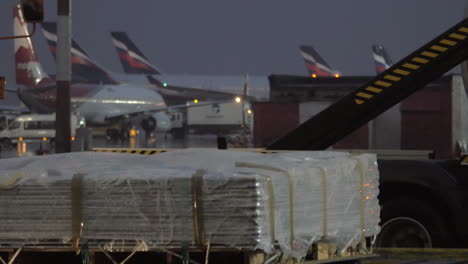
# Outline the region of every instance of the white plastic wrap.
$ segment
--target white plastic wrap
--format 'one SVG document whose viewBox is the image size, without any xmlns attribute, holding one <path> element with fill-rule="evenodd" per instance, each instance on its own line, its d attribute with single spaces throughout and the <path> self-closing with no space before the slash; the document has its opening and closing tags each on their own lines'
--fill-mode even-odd
<svg viewBox="0 0 468 264">
<path fill-rule="evenodd" d="M 379 229 L 378 174 L 375 156 L 366 154 L 353 156 L 346 153 L 330 152 L 296 152 L 268 155 L 235 151 L 194 149 L 177 151 L 151 156 L 105 153 L 78 153 L 0 160 L 2 171 L 0 175 L 0 247 L 51 247 L 70 246 L 73 238 L 71 184 L 74 175 L 82 174 L 81 199 L 83 228 L 81 232 L 81 240 L 87 239 L 90 247 L 101 247 L 111 250 L 149 250 L 159 247 L 180 248 L 185 242 L 194 247 L 209 241 L 212 247 L 224 248 L 259 249 L 269 253 L 277 246 L 286 254 L 296 257 L 303 257 L 313 242 L 323 239 L 335 242 L 342 249 L 358 243 L 363 236 L 376 235 Z"/>
</svg>

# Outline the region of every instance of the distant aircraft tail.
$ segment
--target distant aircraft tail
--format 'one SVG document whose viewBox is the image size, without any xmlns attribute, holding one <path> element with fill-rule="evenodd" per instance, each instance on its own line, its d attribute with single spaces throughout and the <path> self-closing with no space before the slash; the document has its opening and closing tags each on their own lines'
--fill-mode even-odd
<svg viewBox="0 0 468 264">
<path fill-rule="evenodd" d="M 115 84 L 117 83 L 109 74 L 106 70 L 96 64 L 88 55 L 78 44 L 75 40 L 72 39 L 71 59 L 72 67 L 72 79 L 74 80 L 83 81 L 91 83 Z M 56 23 L 52 22 L 43 22 L 42 25 L 42 30 L 44 35 L 47 40 L 51 52 L 55 59 L 56 58 L 57 52 L 57 27 Z"/>
<path fill-rule="evenodd" d="M 373 57 L 375 64 L 376 73 L 379 74 L 383 72 L 392 66 L 393 64 L 392 60 L 391 60 L 383 46 L 384 45 L 378 45 L 374 44 L 373 46 L 372 44 Z"/>
<path fill-rule="evenodd" d="M 21 88 L 30 88 L 41 87 L 55 82 L 44 71 L 37 57 L 31 38 L 16 38 L 14 41 L 15 63 L 16 71 L 16 83 Z M 21 35 L 29 35 L 29 31 L 22 14 L 20 6 L 19 5 L 13 8 L 13 16 L 14 20 L 13 29 L 14 35 L 20 36 Z"/>
<path fill-rule="evenodd" d="M 130 74 L 149 74 L 151 75 L 156 74 L 160 74 L 160 71 L 150 64 L 150 63 L 144 55 L 136 46 L 131 40 L 125 32 L 111 32 L 112 41 L 116 48 L 119 57 L 123 67 L 125 73 Z"/>
<path fill-rule="evenodd" d="M 340 73 L 329 65 L 325 61 L 319 54 L 312 46 L 308 46 L 302 45 L 304 46 L 300 46 L 300 50 L 301 54 L 304 59 L 306 67 L 311 77 L 339 77 Z"/>
</svg>

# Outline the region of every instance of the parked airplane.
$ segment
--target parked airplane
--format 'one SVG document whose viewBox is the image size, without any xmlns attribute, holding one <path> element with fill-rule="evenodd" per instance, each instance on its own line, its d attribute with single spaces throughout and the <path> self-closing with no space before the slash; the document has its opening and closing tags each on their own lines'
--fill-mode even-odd
<svg viewBox="0 0 468 264">
<path fill-rule="evenodd" d="M 380 45 L 374 44 L 373 46 L 372 44 L 373 57 L 375 64 L 376 73 L 379 74 L 383 72 L 392 66 L 393 64 L 392 60 L 391 60 L 383 46 L 384 45 Z"/>
<path fill-rule="evenodd" d="M 89 58 L 88 54 L 74 41 L 72 40 L 71 54 L 72 70 L 72 79 L 74 82 L 78 82 L 110 84 L 117 84 L 120 83 L 116 80 L 106 71 Z M 57 28 L 56 23 L 50 22 L 42 22 L 41 25 L 43 30 L 42 31 L 48 43 L 48 45 L 55 59 L 56 59 L 57 45 Z"/>
<path fill-rule="evenodd" d="M 132 83 L 139 86 L 150 87 L 161 95 L 167 104 L 171 106 L 178 105 L 184 105 L 190 101 L 194 101 L 198 102 L 207 101 L 225 102 L 234 100 L 242 93 L 229 93 L 217 91 L 212 91 L 208 92 L 204 90 L 187 87 L 168 87 L 155 78 L 151 76 L 140 82 L 126 78 L 122 81 Z M 87 79 L 86 82 L 93 83 L 108 83 L 117 82 L 112 76 L 118 76 L 116 79 L 122 79 L 118 75 L 110 73 L 108 70 L 100 66 L 88 56 L 86 52 L 82 49 L 76 41 L 72 39 L 72 71 L 73 79 Z M 57 36 L 56 24 L 53 22 L 44 22 L 42 25 L 44 35 L 48 42 L 51 51 L 54 57 L 56 56 Z M 146 74 L 160 74 L 154 67 L 136 61 L 132 61 L 129 70 L 136 68 Z M 132 54 L 132 57 L 137 57 L 142 61 L 147 61 L 144 55 Z M 121 57 L 130 57 L 120 52 Z M 147 84 L 149 80 L 152 85 Z"/>
<path fill-rule="evenodd" d="M 152 65 L 125 32 L 111 32 L 112 40 L 115 47 L 121 63 L 128 78 L 138 79 L 138 76 L 145 78 L 147 74 L 150 82 L 158 87 L 163 88 L 184 91 L 188 94 L 193 93 L 202 92 L 208 97 L 213 96 L 217 93 L 228 94 L 238 96 L 243 94 L 246 80 L 246 76 L 240 75 L 197 75 L 187 74 L 183 75 L 167 74 L 161 73 L 156 67 Z M 269 84 L 267 76 L 255 76 L 249 75 L 248 80 L 248 90 L 246 96 L 256 100 L 267 100 L 269 97 Z"/>
<path fill-rule="evenodd" d="M 111 32 L 112 41 L 117 50 L 117 53 L 121 61 L 125 73 L 132 74 L 140 74 L 157 75 L 162 73 L 154 67 L 148 60 L 145 56 L 136 46 L 129 38 L 125 32 Z"/>
<path fill-rule="evenodd" d="M 148 88 L 112 83 L 107 84 L 73 83 L 70 88 L 72 112 L 78 112 L 85 117 L 88 124 L 99 125 L 107 125 L 117 123 L 131 117 L 141 117 L 149 127 L 155 127 L 162 130 L 170 129 L 169 117 L 164 112 L 167 107 L 161 95 Z M 45 73 L 38 59 L 30 38 L 19 38 L 14 40 L 14 46 L 16 66 L 16 80 L 19 98 L 33 111 L 39 113 L 50 113 L 55 111 L 57 86 L 55 81 Z M 28 35 L 28 29 L 18 5 L 14 10 L 14 35 Z M 155 119 L 159 121 L 156 125 Z"/>
<path fill-rule="evenodd" d="M 301 45 L 300 48 L 300 52 L 305 62 L 305 64 L 310 76 L 314 78 L 321 77 L 336 77 L 336 78 L 340 77 L 341 73 L 329 65 L 325 61 L 312 46 Z"/>
</svg>

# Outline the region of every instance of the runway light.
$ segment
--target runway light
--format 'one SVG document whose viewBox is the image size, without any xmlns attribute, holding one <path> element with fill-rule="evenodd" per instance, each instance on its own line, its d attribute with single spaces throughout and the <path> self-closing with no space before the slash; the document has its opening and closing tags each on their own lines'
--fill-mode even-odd
<svg viewBox="0 0 468 264">
<path fill-rule="evenodd" d="M 317 78 L 317 76 L 314 72 L 314 74 L 312 74 L 312 78 Z"/>
<path fill-rule="evenodd" d="M 45 137 L 42 138 L 43 141 L 47 141 L 47 138 Z"/>
<path fill-rule="evenodd" d="M 241 98 L 242 97 L 236 97 L 235 100 L 236 103 L 240 103 L 242 101 Z"/>
<path fill-rule="evenodd" d="M 196 104 L 200 102 L 199 101 L 198 99 L 194 99 L 194 103 Z"/>
<path fill-rule="evenodd" d="M 336 73 L 335 76 L 335 78 L 339 78 L 340 76 L 340 74 Z"/>
</svg>

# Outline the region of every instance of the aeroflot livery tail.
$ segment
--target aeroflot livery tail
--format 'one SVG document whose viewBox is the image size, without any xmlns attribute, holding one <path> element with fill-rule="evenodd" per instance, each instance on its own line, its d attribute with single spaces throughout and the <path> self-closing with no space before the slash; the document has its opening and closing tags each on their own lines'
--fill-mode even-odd
<svg viewBox="0 0 468 264">
<path fill-rule="evenodd" d="M 116 49 L 121 62 L 125 73 L 130 74 L 142 74 L 157 75 L 161 73 L 154 66 L 150 64 L 146 57 L 144 55 L 130 39 L 125 32 L 111 32 L 112 41 Z"/>
<path fill-rule="evenodd" d="M 384 45 L 380 45 L 374 44 L 373 46 L 372 44 L 373 57 L 375 64 L 376 73 L 379 74 L 383 72 L 392 66 L 393 64 L 392 60 L 391 60 L 383 46 Z"/>
<path fill-rule="evenodd" d="M 255 76 L 249 75 L 248 82 L 248 92 L 244 94 L 244 89 L 246 82 L 246 75 L 218 75 L 168 74 L 162 73 L 154 67 L 138 48 L 125 32 L 111 32 L 111 36 L 125 73 L 134 77 L 137 75 L 143 76 L 148 75 L 149 82 L 162 89 L 168 91 L 168 90 L 177 91 L 181 94 L 194 95 L 194 98 L 205 98 L 209 100 L 223 100 L 236 97 L 243 94 L 250 99 L 265 100 L 269 95 L 269 85 L 267 76 Z"/>
<path fill-rule="evenodd" d="M 71 56 L 73 80 L 80 82 L 98 83 L 107 84 L 117 84 L 118 82 L 110 76 L 110 74 L 101 67 L 96 64 L 93 60 L 91 60 L 87 53 L 79 46 L 77 42 L 72 39 Z M 43 34 L 47 40 L 52 55 L 56 58 L 57 48 L 57 26 L 55 22 L 43 22 L 41 25 L 43 30 Z"/>
<path fill-rule="evenodd" d="M 325 61 L 319 54 L 312 46 L 308 46 L 302 45 L 300 48 L 300 52 L 303 58 L 304 58 L 305 64 L 310 76 L 314 77 L 339 77 L 340 72 L 334 69 L 328 64 Z"/>
</svg>

